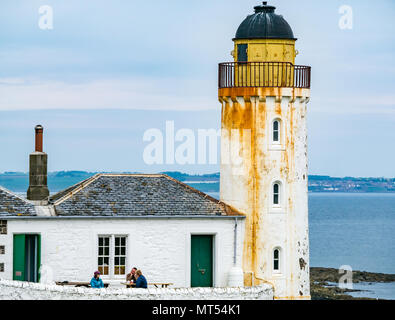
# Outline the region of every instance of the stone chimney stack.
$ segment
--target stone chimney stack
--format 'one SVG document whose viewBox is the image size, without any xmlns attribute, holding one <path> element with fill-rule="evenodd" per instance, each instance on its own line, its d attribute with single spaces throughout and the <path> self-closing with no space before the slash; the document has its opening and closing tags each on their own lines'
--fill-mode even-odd
<svg viewBox="0 0 395 320">
<path fill-rule="evenodd" d="M 49 195 L 49 191 L 47 185 L 47 154 L 43 152 L 43 128 L 40 124 L 35 127 L 35 152 L 30 154 L 29 187 L 27 193 L 27 199 L 34 201 L 47 202 Z"/>
</svg>

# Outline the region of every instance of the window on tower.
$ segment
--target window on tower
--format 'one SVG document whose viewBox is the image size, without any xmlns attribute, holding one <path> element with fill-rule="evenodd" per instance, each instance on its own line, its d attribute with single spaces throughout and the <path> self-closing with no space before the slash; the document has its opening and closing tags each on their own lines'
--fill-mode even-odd
<svg viewBox="0 0 395 320">
<path fill-rule="evenodd" d="M 248 56 L 247 52 L 248 48 L 248 44 L 238 44 L 237 47 L 237 57 L 238 62 L 247 62 L 248 60 Z"/>
<path fill-rule="evenodd" d="M 274 248 L 273 255 L 273 270 L 276 271 L 280 271 L 280 249 L 276 248 L 275 250 Z"/>
<path fill-rule="evenodd" d="M 281 123 L 278 119 L 273 122 L 273 126 L 272 139 L 273 143 L 280 143 L 280 135 Z"/>
<path fill-rule="evenodd" d="M 273 205 L 280 205 L 280 184 L 276 182 L 275 184 L 274 182 L 273 189 Z"/>
</svg>

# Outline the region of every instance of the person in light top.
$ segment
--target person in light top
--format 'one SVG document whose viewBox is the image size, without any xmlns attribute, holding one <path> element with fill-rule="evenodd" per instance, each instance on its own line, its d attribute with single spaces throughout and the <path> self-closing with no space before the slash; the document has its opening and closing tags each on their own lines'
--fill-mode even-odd
<svg viewBox="0 0 395 320">
<path fill-rule="evenodd" d="M 138 269 L 135 267 L 133 267 L 130 273 L 128 273 L 126 277 L 126 281 L 134 284 L 136 283 L 136 278 L 135 274 Z"/>
</svg>

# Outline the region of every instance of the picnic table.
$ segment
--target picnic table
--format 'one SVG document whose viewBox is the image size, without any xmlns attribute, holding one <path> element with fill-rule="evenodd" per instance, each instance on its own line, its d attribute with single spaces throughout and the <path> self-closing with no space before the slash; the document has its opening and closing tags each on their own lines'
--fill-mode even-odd
<svg viewBox="0 0 395 320">
<path fill-rule="evenodd" d="M 148 285 L 152 285 L 156 287 L 157 288 L 161 287 L 163 288 L 167 288 L 171 285 L 173 285 L 173 283 L 148 283 Z M 127 288 L 133 288 L 137 285 L 135 283 L 125 282 L 121 282 L 122 285 L 126 285 Z"/>
<path fill-rule="evenodd" d="M 56 285 L 67 286 L 84 287 L 90 288 L 90 282 L 74 282 L 65 281 L 61 282 L 56 282 Z M 104 283 L 104 287 L 107 288 L 109 285 L 109 283 Z"/>
</svg>

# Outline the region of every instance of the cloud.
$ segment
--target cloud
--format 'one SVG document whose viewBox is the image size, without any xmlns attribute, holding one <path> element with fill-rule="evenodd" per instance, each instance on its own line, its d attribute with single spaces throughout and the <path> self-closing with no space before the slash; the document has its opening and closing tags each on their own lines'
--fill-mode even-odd
<svg viewBox="0 0 395 320">
<path fill-rule="evenodd" d="M 370 94 L 366 97 L 362 97 L 356 94 L 354 98 L 338 95 L 334 98 L 328 98 L 322 97 L 316 98 L 312 98 L 309 105 L 312 111 L 320 113 L 341 114 L 376 114 L 395 115 L 395 96 L 391 95 L 376 95 Z"/>
<path fill-rule="evenodd" d="M 77 83 L 69 83 L 58 81 L 16 78 L 0 78 L 0 110 L 62 109 L 114 109 L 167 110 L 206 110 L 218 108 L 218 104 L 215 95 L 215 90 L 211 90 L 205 81 L 193 79 L 161 78 L 140 78 L 108 79 L 85 81 Z"/>
</svg>

